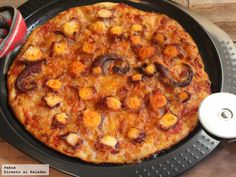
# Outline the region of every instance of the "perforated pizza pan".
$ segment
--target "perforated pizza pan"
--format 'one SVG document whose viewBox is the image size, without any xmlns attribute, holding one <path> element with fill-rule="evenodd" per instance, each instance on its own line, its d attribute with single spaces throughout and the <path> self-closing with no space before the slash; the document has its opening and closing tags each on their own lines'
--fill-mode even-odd
<svg viewBox="0 0 236 177">
<path fill-rule="evenodd" d="M 214 137 L 206 133 L 200 124 L 187 138 L 168 150 L 155 155 L 139 164 L 125 165 L 104 164 L 96 165 L 91 163 L 87 163 L 75 158 L 68 157 L 45 146 L 28 133 L 21 124 L 17 121 L 8 105 L 7 96 L 7 81 L 6 74 L 8 69 L 19 50 L 18 48 L 5 58 L 0 60 L 0 120 L 0 135 L 14 146 L 35 159 L 43 163 L 50 164 L 50 166 L 64 172 L 75 176 L 88 177 L 144 177 L 155 176 L 162 177 L 176 176 L 189 169 L 204 158 L 216 148 L 220 144 L 221 140 Z M 224 75 L 222 71 L 222 62 L 215 47 L 208 34 L 197 22 L 186 13 L 179 8 L 172 4 L 163 0 L 162 1 L 148 0 L 144 3 L 140 2 L 111 0 L 111 2 L 123 2 L 131 6 L 146 11 L 151 11 L 163 13 L 177 20 L 191 35 L 195 41 L 199 49 L 205 65 L 206 70 L 212 83 L 211 89 L 213 93 L 222 91 L 226 85 L 223 85 Z M 26 21 L 28 29 L 28 34 L 36 27 L 51 18 L 55 16 L 60 12 L 72 7 L 91 4 L 104 1 L 96 0 L 53 0 L 49 1 L 43 0 L 31 0 L 19 8 Z"/>
</svg>

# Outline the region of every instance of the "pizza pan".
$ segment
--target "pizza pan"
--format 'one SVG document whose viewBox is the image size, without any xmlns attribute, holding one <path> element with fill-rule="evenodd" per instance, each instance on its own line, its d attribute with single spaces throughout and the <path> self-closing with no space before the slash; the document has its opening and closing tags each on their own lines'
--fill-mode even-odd
<svg viewBox="0 0 236 177">
<path fill-rule="evenodd" d="M 30 134 L 25 129 L 15 118 L 12 111 L 8 105 L 7 96 L 6 74 L 14 58 L 20 50 L 17 48 L 6 57 L 0 60 L 0 135 L 7 141 L 20 150 L 42 163 L 45 163 L 56 169 L 75 176 L 88 177 L 147 177 L 152 176 L 165 177 L 176 176 L 189 169 L 204 158 L 216 148 L 220 144 L 222 140 L 208 134 L 200 124 L 189 136 L 179 143 L 168 150 L 158 153 L 138 164 L 126 165 L 102 164 L 96 165 L 91 163 L 87 163 L 75 158 L 68 157 L 60 153 L 49 148 L 37 140 Z M 191 35 L 195 41 L 198 47 L 204 62 L 206 70 L 212 83 L 211 90 L 213 93 L 222 91 L 228 86 L 223 83 L 227 70 L 222 70 L 222 60 L 208 33 L 192 17 L 175 5 L 163 0 L 159 1 L 153 0 L 148 0 L 145 2 L 136 2 L 129 0 L 125 1 L 109 0 L 112 2 L 122 2 L 142 10 L 147 11 L 161 12 L 177 20 Z M 45 0 L 30 0 L 19 8 L 27 23 L 28 34 L 36 27 L 65 10 L 72 7 L 91 4 L 104 1 L 100 0 L 53 0 L 49 1 Z"/>
</svg>

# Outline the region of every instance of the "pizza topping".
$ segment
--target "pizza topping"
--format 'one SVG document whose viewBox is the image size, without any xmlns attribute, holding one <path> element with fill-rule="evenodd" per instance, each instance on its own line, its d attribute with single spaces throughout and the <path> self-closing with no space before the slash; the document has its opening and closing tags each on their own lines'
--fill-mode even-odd
<svg viewBox="0 0 236 177">
<path fill-rule="evenodd" d="M 201 100 L 210 93 L 210 83 L 197 47 L 191 38 L 177 22 L 161 14 L 141 12 L 121 3 L 117 5 L 98 4 L 86 7 L 76 7 L 60 14 L 34 31 L 28 41 L 14 61 L 8 72 L 9 102 L 14 111 L 23 110 L 23 115 L 16 115 L 19 120 L 25 119 L 24 124 L 29 131 L 35 135 L 38 139 L 54 149 L 68 155 L 88 162 L 103 163 L 133 163 L 140 162 L 154 152 L 165 150 L 180 141 L 197 126 L 197 109 Z"/>
<path fill-rule="evenodd" d="M 110 29 L 110 33 L 115 36 L 119 36 L 123 34 L 123 30 L 121 26 L 114 26 Z"/>
<path fill-rule="evenodd" d="M 70 69 L 70 73 L 74 76 L 80 76 L 80 74 L 84 72 L 86 68 L 86 66 L 84 64 L 79 61 L 76 61 L 72 62 Z"/>
<path fill-rule="evenodd" d="M 99 66 L 97 66 L 93 68 L 92 69 L 93 74 L 101 74 L 102 72 L 102 68 Z"/>
<path fill-rule="evenodd" d="M 37 88 L 37 82 L 30 79 L 28 78 L 32 77 L 35 74 L 37 74 L 41 72 L 42 70 L 42 61 L 39 61 L 35 62 L 26 64 L 25 68 L 19 75 L 16 80 L 16 87 L 19 91 L 25 93 L 23 92 L 31 91 Z"/>
<path fill-rule="evenodd" d="M 84 100 L 88 100 L 92 99 L 95 91 L 95 89 L 91 87 L 83 87 L 79 89 L 79 95 L 80 99 Z"/>
<path fill-rule="evenodd" d="M 182 103 L 183 103 L 189 100 L 191 96 L 188 92 L 185 91 L 180 93 L 177 95 L 178 100 Z"/>
<path fill-rule="evenodd" d="M 110 18 L 112 16 L 112 12 L 106 9 L 103 9 L 99 10 L 97 14 L 99 16 L 97 17 L 104 18 Z"/>
<path fill-rule="evenodd" d="M 60 90 L 60 89 L 62 86 L 62 82 L 56 79 L 51 79 L 47 81 L 46 84 L 48 87 L 56 91 Z"/>
<path fill-rule="evenodd" d="M 142 41 L 140 36 L 136 35 L 132 35 L 131 34 L 130 39 L 132 43 L 132 44 L 138 46 L 136 45 L 141 45 Z"/>
<path fill-rule="evenodd" d="M 114 54 L 109 54 L 111 55 L 103 55 L 96 58 L 92 64 L 92 68 L 100 67 L 101 68 L 103 73 L 106 73 L 108 68 L 108 64 L 111 64 L 109 63 L 116 61 L 114 60 L 119 60 L 120 56 L 119 58 L 118 56 Z"/>
<path fill-rule="evenodd" d="M 154 111 L 155 111 L 162 108 L 167 104 L 167 100 L 166 98 L 162 93 L 156 92 L 156 93 L 149 95 L 149 99 L 150 105 Z"/>
<path fill-rule="evenodd" d="M 145 46 L 141 47 L 138 51 L 139 58 L 142 60 L 147 59 L 151 57 L 155 54 L 155 48 L 150 46 Z"/>
<path fill-rule="evenodd" d="M 60 42 L 58 42 L 54 43 L 53 48 L 54 55 L 64 55 L 68 53 L 69 52 L 67 43 L 64 41 Z"/>
<path fill-rule="evenodd" d="M 91 30 L 96 33 L 101 34 L 105 32 L 106 30 L 106 26 L 104 22 L 100 21 L 98 21 L 94 22 L 94 23 L 90 25 L 90 30 Z"/>
<path fill-rule="evenodd" d="M 54 118 L 52 125 L 52 128 L 58 128 L 56 127 L 62 128 L 66 126 L 64 125 L 66 125 L 68 120 L 68 116 L 64 113 L 59 113 L 55 115 Z"/>
<path fill-rule="evenodd" d="M 89 42 L 85 41 L 83 44 L 82 49 L 83 52 L 89 54 L 93 54 L 95 50 L 95 47 L 94 43 Z"/>
<path fill-rule="evenodd" d="M 121 103 L 119 99 L 114 97 L 107 97 L 106 99 L 106 103 L 107 107 L 113 110 L 117 110 L 121 109 Z"/>
<path fill-rule="evenodd" d="M 103 136 L 100 140 L 100 144 L 101 142 L 102 144 L 113 148 L 114 149 L 116 149 L 116 146 L 118 143 L 117 139 L 115 137 L 108 135 Z"/>
<path fill-rule="evenodd" d="M 101 137 L 100 137 L 96 143 L 95 144 L 96 151 L 97 150 L 104 152 L 109 152 L 113 154 L 117 153 L 118 151 L 119 144 L 116 138 L 110 135 L 105 135 Z"/>
<path fill-rule="evenodd" d="M 82 141 L 77 133 L 69 133 L 65 138 L 65 140 L 70 146 L 75 147 L 81 145 L 83 141 Z"/>
<path fill-rule="evenodd" d="M 42 59 L 43 55 L 39 47 L 34 46 L 30 45 L 24 53 L 23 56 L 24 59 L 29 62 L 32 62 Z"/>
<path fill-rule="evenodd" d="M 72 19 L 71 21 L 67 22 L 62 26 L 62 30 L 65 35 L 69 37 L 73 37 L 79 30 L 80 26 L 77 20 L 78 19 Z"/>
<path fill-rule="evenodd" d="M 53 108 L 59 106 L 60 106 L 61 102 L 62 101 L 60 97 L 59 97 L 54 94 L 48 94 L 48 95 L 44 97 L 44 99 L 48 107 L 49 106 L 51 108 Z"/>
<path fill-rule="evenodd" d="M 89 110 L 85 110 L 83 113 L 83 123 L 85 127 L 90 128 L 96 128 L 100 125 L 102 118 L 101 114 L 95 111 Z"/>
<path fill-rule="evenodd" d="M 126 74 L 130 69 L 129 63 L 124 59 L 119 56 L 118 56 L 115 54 L 111 54 L 107 55 L 103 55 L 95 59 L 92 65 L 92 68 L 100 67 L 105 74 L 106 74 L 109 67 L 109 65 L 113 63 L 113 67 L 112 68 L 113 72 L 121 74 Z"/>
<path fill-rule="evenodd" d="M 153 75 L 156 71 L 155 65 L 153 64 L 148 64 L 144 69 L 145 73 L 148 75 Z"/>
<path fill-rule="evenodd" d="M 192 69 L 191 66 L 185 63 L 181 63 L 180 68 L 181 66 L 184 71 L 185 69 L 185 73 L 186 75 L 185 80 L 178 81 L 175 79 L 173 77 L 170 73 L 168 68 L 162 64 L 158 63 L 155 64 L 155 65 L 158 72 L 160 72 L 160 74 L 166 78 L 163 78 L 168 80 L 165 82 L 168 82 L 173 85 L 175 86 L 182 87 L 188 86 L 191 82 L 193 78 L 194 74 Z"/>
<path fill-rule="evenodd" d="M 131 97 L 127 99 L 126 104 L 128 108 L 132 110 L 136 110 L 140 108 L 141 106 L 141 100 L 136 96 L 132 97 Z"/>
<path fill-rule="evenodd" d="M 143 79 L 143 75 L 138 73 L 131 76 L 131 81 L 136 82 L 141 81 Z"/>
<path fill-rule="evenodd" d="M 129 129 L 129 130 L 127 134 L 127 137 L 135 142 L 140 143 L 144 141 L 142 140 L 144 140 L 146 136 L 145 132 L 144 132 L 140 129 L 136 128 L 133 128 Z"/>
<path fill-rule="evenodd" d="M 153 35 L 153 39 L 152 39 L 154 43 L 161 44 L 163 44 L 166 40 L 166 38 L 164 34 L 160 33 L 156 33 Z"/>
<path fill-rule="evenodd" d="M 165 56 L 167 56 L 171 58 L 176 57 L 180 54 L 179 53 L 177 45 L 171 44 L 169 45 L 168 45 L 165 47 L 163 52 Z"/>
<path fill-rule="evenodd" d="M 185 46 L 184 45 L 184 50 L 189 54 L 187 55 L 192 55 L 194 57 L 198 55 L 198 50 L 196 46 L 189 44 Z"/>
<path fill-rule="evenodd" d="M 139 24 L 134 24 L 131 26 L 131 30 L 135 32 L 139 32 L 143 31 L 143 26 Z"/>
<path fill-rule="evenodd" d="M 177 116 L 171 113 L 167 113 L 162 117 L 161 118 L 159 121 L 159 123 L 160 127 L 164 130 L 167 130 L 173 127 L 177 124 L 178 120 Z"/>
<path fill-rule="evenodd" d="M 119 60 L 115 60 L 114 63 L 114 65 L 112 69 L 113 69 L 113 72 L 120 74 L 125 74 L 129 72 L 130 68 L 128 61 L 124 59 L 120 58 Z"/>
</svg>

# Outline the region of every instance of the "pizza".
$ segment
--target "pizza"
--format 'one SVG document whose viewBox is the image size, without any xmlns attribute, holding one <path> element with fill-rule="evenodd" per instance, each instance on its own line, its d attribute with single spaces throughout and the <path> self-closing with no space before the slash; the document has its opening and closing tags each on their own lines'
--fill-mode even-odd
<svg viewBox="0 0 236 177">
<path fill-rule="evenodd" d="M 171 147 L 186 137 L 198 125 L 198 118 L 197 114 L 199 105 L 204 98 L 210 94 L 211 83 L 204 69 L 204 65 L 195 42 L 179 23 L 163 14 L 138 10 L 123 3 L 99 3 L 92 5 L 72 8 L 59 14 L 34 30 L 29 36 L 26 42 L 14 60 L 8 72 L 8 87 L 9 103 L 16 117 L 33 136 L 46 145 L 68 156 L 79 158 L 87 162 L 100 163 L 138 163 L 154 154 Z"/>
</svg>

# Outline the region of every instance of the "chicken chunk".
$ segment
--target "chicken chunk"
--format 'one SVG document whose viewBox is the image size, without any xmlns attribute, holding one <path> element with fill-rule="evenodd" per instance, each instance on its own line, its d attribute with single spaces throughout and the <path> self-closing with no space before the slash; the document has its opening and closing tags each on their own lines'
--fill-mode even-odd
<svg viewBox="0 0 236 177">
<path fill-rule="evenodd" d="M 177 46 L 173 45 L 167 45 L 164 50 L 164 55 L 172 58 L 175 57 L 176 57 L 180 54 L 179 53 Z"/>
<path fill-rule="evenodd" d="M 143 26 L 139 24 L 134 24 L 131 26 L 131 30 L 135 32 L 139 32 L 143 31 Z"/>
<path fill-rule="evenodd" d="M 80 26 L 77 20 L 73 19 L 71 21 L 67 22 L 62 26 L 62 30 L 65 35 L 69 37 L 73 37 L 79 30 Z"/>
<path fill-rule="evenodd" d="M 156 71 L 155 65 L 154 64 L 150 64 L 146 66 L 144 70 L 147 75 L 151 75 L 155 73 Z"/>
<path fill-rule="evenodd" d="M 131 81 L 136 82 L 141 81 L 143 79 L 143 75 L 141 74 L 135 74 L 131 76 Z"/>
<path fill-rule="evenodd" d="M 26 50 L 23 55 L 23 57 L 26 61 L 33 62 L 39 60 L 43 57 L 43 55 L 39 47 L 31 46 L 29 46 Z"/>
<path fill-rule="evenodd" d="M 101 21 L 98 21 L 94 22 L 94 23 L 90 25 L 90 30 L 95 33 L 101 34 L 105 33 L 107 28 L 104 22 Z"/>
<path fill-rule="evenodd" d="M 68 49 L 68 45 L 65 41 L 63 42 L 58 42 L 54 43 L 53 48 L 53 52 L 55 56 L 59 55 L 63 55 L 67 54 L 69 50 Z"/>
<path fill-rule="evenodd" d="M 82 49 L 83 52 L 89 54 L 93 54 L 95 51 L 95 44 L 90 42 L 85 41 L 83 44 Z"/>
<path fill-rule="evenodd" d="M 161 93 L 157 92 L 155 93 L 150 95 L 149 98 L 150 104 L 153 110 L 155 111 L 163 107 L 167 104 L 167 100 L 166 97 Z"/>
<path fill-rule="evenodd" d="M 147 59 L 151 57 L 155 54 L 155 48 L 150 46 L 144 46 L 140 48 L 138 52 L 138 53 L 140 60 L 141 60 Z"/>
<path fill-rule="evenodd" d="M 67 113 L 59 113 L 55 115 L 55 120 L 60 123 L 64 125 L 67 123 L 68 117 L 66 114 Z"/>
<path fill-rule="evenodd" d="M 123 28 L 120 26 L 114 26 L 110 29 L 110 33 L 114 36 L 118 36 L 122 35 L 123 31 Z"/>
<path fill-rule="evenodd" d="M 44 97 L 44 99 L 48 107 L 49 106 L 51 108 L 53 108 L 59 106 L 60 106 L 62 100 L 61 99 L 61 98 L 53 94 L 48 94 L 48 95 Z"/>
<path fill-rule="evenodd" d="M 164 130 L 167 130 L 173 127 L 177 124 L 178 120 L 177 116 L 174 116 L 176 115 L 169 113 L 167 113 L 162 117 L 161 118 L 159 121 L 159 123 L 160 127 Z"/>
<path fill-rule="evenodd" d="M 182 92 L 177 95 L 178 99 L 181 103 L 183 103 L 189 100 L 190 98 L 190 94 L 188 92 L 184 91 L 185 92 Z"/>
<path fill-rule="evenodd" d="M 70 73 L 74 76 L 80 76 L 82 72 L 83 73 L 85 71 L 86 67 L 84 64 L 79 61 L 76 61 L 72 62 L 70 69 Z"/>
<path fill-rule="evenodd" d="M 106 103 L 107 107 L 113 110 L 119 110 L 121 107 L 121 103 L 119 99 L 114 97 L 107 97 L 106 99 Z"/>
<path fill-rule="evenodd" d="M 81 143 L 82 145 L 82 140 L 81 140 L 79 135 L 76 133 L 69 133 L 65 138 L 66 141 L 70 146 L 75 147 L 80 145 Z"/>
<path fill-rule="evenodd" d="M 140 129 L 136 128 L 133 128 L 129 129 L 129 130 L 127 134 L 127 137 L 132 140 L 138 143 L 141 143 L 144 139 L 146 135 L 145 132 L 144 132 Z"/>
<path fill-rule="evenodd" d="M 115 149 L 118 142 L 116 138 L 112 136 L 108 135 L 106 135 L 102 137 L 100 141 L 101 143 L 105 145 L 113 148 L 114 149 Z"/>
<path fill-rule="evenodd" d="M 79 89 L 79 95 L 80 99 L 84 100 L 88 100 L 92 99 L 95 91 L 94 88 L 90 87 L 83 87 Z"/>
<path fill-rule="evenodd" d="M 141 100 L 136 96 L 132 97 L 131 97 L 127 99 L 126 104 L 128 108 L 132 110 L 136 110 L 140 108 L 141 106 Z"/>
<path fill-rule="evenodd" d="M 62 86 L 62 82 L 56 79 L 51 79 L 47 81 L 46 84 L 48 87 L 56 91 L 60 90 L 60 89 Z"/>
<path fill-rule="evenodd" d="M 83 113 L 83 123 L 85 127 L 90 128 L 96 128 L 100 125 L 102 118 L 101 114 L 95 111 L 91 110 L 85 110 Z"/>
<path fill-rule="evenodd" d="M 152 39 L 154 43 L 161 44 L 163 44 L 165 42 L 166 38 L 164 35 L 165 34 L 157 33 L 153 35 L 153 39 Z"/>
<path fill-rule="evenodd" d="M 104 9 L 100 9 L 102 10 L 99 10 L 97 14 L 99 16 L 97 17 L 104 18 L 110 18 L 112 16 L 112 12 L 110 10 Z"/>
</svg>

